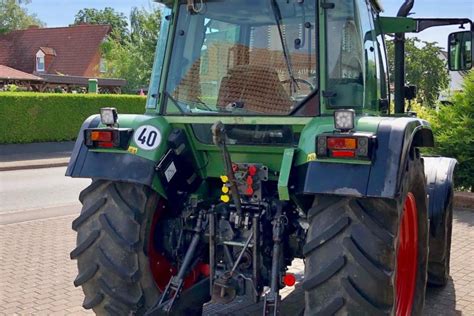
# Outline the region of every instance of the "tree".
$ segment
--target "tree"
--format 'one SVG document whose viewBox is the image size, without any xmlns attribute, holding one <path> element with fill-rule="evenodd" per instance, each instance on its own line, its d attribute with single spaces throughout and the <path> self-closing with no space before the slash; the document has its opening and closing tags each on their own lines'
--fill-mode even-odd
<svg viewBox="0 0 474 316">
<path fill-rule="evenodd" d="M 439 57 L 442 53 L 441 48 L 437 46 L 437 43 L 421 41 L 417 38 L 407 38 L 405 50 L 406 75 L 405 82 L 409 85 L 416 85 L 418 89 L 417 101 L 425 106 L 434 106 L 439 96 L 440 92 L 448 87 L 449 79 L 446 63 Z M 387 41 L 387 47 L 389 59 L 389 70 L 392 83 L 394 79 L 394 46 L 393 41 Z"/>
<path fill-rule="evenodd" d="M 23 5 L 29 4 L 32 0 L 0 0 L 0 34 L 6 33 L 11 31 L 25 29 L 32 25 L 42 26 L 46 25 L 34 14 L 29 14 L 27 10 Z"/>
<path fill-rule="evenodd" d="M 127 17 L 122 13 L 115 11 L 113 8 L 107 7 L 103 10 L 99 10 L 92 8 L 85 8 L 79 11 L 75 16 L 75 20 L 73 25 L 88 24 L 104 24 L 111 25 L 113 31 L 112 35 L 114 39 L 122 42 L 125 41 L 129 34 Z"/>
<path fill-rule="evenodd" d="M 88 23 L 89 24 L 108 24 L 112 26 L 112 31 L 108 39 L 102 44 L 102 51 L 107 63 L 107 71 L 105 76 L 110 77 L 122 78 L 127 80 L 127 84 L 124 88 L 124 92 L 135 92 L 139 89 L 144 88 L 149 84 L 154 58 L 155 49 L 161 23 L 161 12 L 156 6 L 150 10 L 140 9 L 135 7 L 131 10 L 130 19 L 130 27 L 127 19 L 125 15 L 117 12 L 110 8 L 106 8 L 101 10 L 86 8 L 81 10 L 76 14 L 74 24 Z"/>
<path fill-rule="evenodd" d="M 127 85 L 124 89 L 125 92 L 135 92 L 139 89 L 144 88 L 148 86 L 153 64 L 156 44 L 161 24 L 161 12 L 157 7 L 149 11 L 143 9 L 133 8 L 130 17 L 130 35 L 122 42 L 115 40 L 113 35 L 108 42 L 103 44 L 103 52 L 106 58 L 108 71 L 106 75 L 110 77 L 117 77 L 127 79 Z"/>
</svg>

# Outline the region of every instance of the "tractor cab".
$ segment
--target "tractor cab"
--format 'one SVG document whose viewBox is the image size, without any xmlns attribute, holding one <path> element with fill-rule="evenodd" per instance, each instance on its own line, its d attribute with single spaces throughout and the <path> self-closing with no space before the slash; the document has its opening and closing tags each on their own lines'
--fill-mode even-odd
<svg viewBox="0 0 474 316">
<path fill-rule="evenodd" d="M 386 65 L 383 38 L 376 34 L 374 21 L 379 8 L 363 0 L 342 2 L 333 8 L 321 8 L 316 0 L 297 1 L 267 0 L 249 1 L 233 0 L 228 1 L 206 1 L 190 5 L 186 2 L 179 2 L 173 12 L 167 12 L 167 19 L 177 20 L 168 34 L 162 33 L 159 45 L 172 51 L 167 65 L 156 65 L 156 70 L 162 72 L 153 78 L 162 80 L 164 90 L 161 95 L 152 95 L 148 102 L 149 108 L 159 108 L 162 115 L 282 116 L 302 116 L 311 117 L 340 108 L 379 110 L 381 100 L 387 100 Z M 164 58 L 156 61 L 164 62 Z"/>
</svg>

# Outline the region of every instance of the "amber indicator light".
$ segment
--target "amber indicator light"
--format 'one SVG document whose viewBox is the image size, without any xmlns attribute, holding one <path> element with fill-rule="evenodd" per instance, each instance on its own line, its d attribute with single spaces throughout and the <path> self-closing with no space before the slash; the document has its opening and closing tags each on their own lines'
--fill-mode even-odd
<svg viewBox="0 0 474 316">
<path fill-rule="evenodd" d="M 112 142 L 113 138 L 113 133 L 110 131 L 95 131 L 91 133 L 91 139 L 92 141 L 107 142 Z"/>
<path fill-rule="evenodd" d="M 357 147 L 357 142 L 356 138 L 329 137 L 327 140 L 327 148 L 333 150 L 346 149 L 355 150 Z"/>
</svg>

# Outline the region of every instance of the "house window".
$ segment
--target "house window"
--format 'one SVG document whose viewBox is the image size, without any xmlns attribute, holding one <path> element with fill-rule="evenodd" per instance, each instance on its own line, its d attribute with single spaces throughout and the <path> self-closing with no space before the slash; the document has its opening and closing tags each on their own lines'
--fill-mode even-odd
<svg viewBox="0 0 474 316">
<path fill-rule="evenodd" d="M 99 67 L 100 73 L 106 73 L 107 71 L 107 64 L 105 59 L 103 58 L 101 58 L 100 61 L 100 65 Z"/>
<path fill-rule="evenodd" d="M 40 56 L 36 57 L 36 70 L 39 72 L 44 72 L 45 70 L 45 57 L 43 56 Z"/>
</svg>

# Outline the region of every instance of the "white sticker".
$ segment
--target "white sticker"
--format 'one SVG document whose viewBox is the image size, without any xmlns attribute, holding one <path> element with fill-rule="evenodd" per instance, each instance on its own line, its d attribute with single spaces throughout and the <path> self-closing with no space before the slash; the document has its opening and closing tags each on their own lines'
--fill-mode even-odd
<svg viewBox="0 0 474 316">
<path fill-rule="evenodd" d="M 140 127 L 136 131 L 134 135 L 134 140 L 138 147 L 144 150 L 154 150 L 161 144 L 162 136 L 160 132 L 156 127 L 149 125 L 145 125 Z"/>
<path fill-rule="evenodd" d="M 174 162 L 170 162 L 172 163 L 170 164 L 165 172 L 165 175 L 168 183 L 170 182 L 173 177 L 176 173 L 177 170 L 175 165 Z"/>
</svg>

